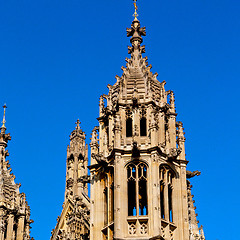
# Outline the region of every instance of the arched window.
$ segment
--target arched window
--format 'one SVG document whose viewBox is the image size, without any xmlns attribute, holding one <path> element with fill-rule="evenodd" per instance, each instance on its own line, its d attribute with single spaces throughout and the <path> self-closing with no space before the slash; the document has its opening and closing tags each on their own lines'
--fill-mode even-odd
<svg viewBox="0 0 240 240">
<path fill-rule="evenodd" d="M 144 163 L 136 162 L 138 163 L 134 163 L 130 164 L 127 168 L 128 186 L 128 215 L 131 216 L 139 216 L 146 215 L 148 214 L 147 193 L 147 167 Z"/>
<path fill-rule="evenodd" d="M 147 118 L 143 117 L 140 119 L 140 136 L 147 136 L 147 132 L 146 119 Z"/>
<path fill-rule="evenodd" d="M 132 118 L 127 118 L 126 123 L 126 137 L 132 137 Z"/>
<path fill-rule="evenodd" d="M 161 218 L 168 220 L 171 222 L 173 222 L 173 200 L 172 202 L 173 194 L 173 183 L 174 173 L 172 169 L 167 165 L 161 165 L 160 168 L 160 202 Z"/>
</svg>

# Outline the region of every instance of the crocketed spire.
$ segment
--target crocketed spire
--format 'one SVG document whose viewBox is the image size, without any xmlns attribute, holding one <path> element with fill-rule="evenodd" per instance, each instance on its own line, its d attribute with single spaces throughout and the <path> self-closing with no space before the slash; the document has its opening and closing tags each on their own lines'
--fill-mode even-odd
<svg viewBox="0 0 240 240">
<path fill-rule="evenodd" d="M 33 222 L 30 218 L 30 208 L 26 200 L 26 197 L 24 193 L 20 193 L 20 189 L 21 184 L 15 183 L 15 177 L 13 173 L 8 160 L 6 159 L 9 155 L 8 150 L 6 150 L 8 142 L 12 139 L 9 133 L 6 134 L 6 128 L 5 124 L 6 122 L 5 117 L 6 109 L 6 105 L 3 105 L 4 111 L 2 124 L 0 135 L 0 227 L 0 239 L 17 239 L 21 240 L 26 239 L 30 239 L 30 224 Z M 6 238 L 3 237 L 6 236 Z"/>
</svg>

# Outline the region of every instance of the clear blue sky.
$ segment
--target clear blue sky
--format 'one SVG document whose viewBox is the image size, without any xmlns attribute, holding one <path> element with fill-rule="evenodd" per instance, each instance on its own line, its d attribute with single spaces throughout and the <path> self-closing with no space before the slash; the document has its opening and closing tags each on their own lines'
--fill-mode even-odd
<svg viewBox="0 0 240 240">
<path fill-rule="evenodd" d="M 35 222 L 32 226 L 32 235 L 37 240 L 50 239 L 51 229 L 55 227 L 57 215 L 60 215 L 64 198 L 66 148 L 69 141 L 69 134 L 74 128 L 76 119 L 79 118 L 89 141 L 91 131 L 97 123 L 99 95 L 107 92 L 107 84 L 115 84 L 115 74 L 121 75 L 121 66 L 125 64 L 129 40 L 126 36 L 126 27 L 130 27 L 133 11 L 132 0 L 83 1 L 79 0 L 0 0 L 0 104 L 7 103 L 7 127 L 12 136 L 12 140 L 9 144 L 10 162 L 17 181 L 22 183 L 21 191 L 25 192 L 31 208 L 32 218 Z M 239 138 L 240 42 L 239 0 L 139 0 L 139 17 L 141 24 L 147 28 L 147 36 L 143 39 L 149 61 L 153 66 L 153 72 L 159 72 L 159 81 L 166 80 L 166 88 L 175 91 L 178 120 L 183 121 L 186 134 L 186 150 L 189 170 L 200 170 L 202 175 L 192 180 L 198 215 L 198 219 L 203 226 L 208 240 L 239 240 L 239 167 Z"/>
</svg>

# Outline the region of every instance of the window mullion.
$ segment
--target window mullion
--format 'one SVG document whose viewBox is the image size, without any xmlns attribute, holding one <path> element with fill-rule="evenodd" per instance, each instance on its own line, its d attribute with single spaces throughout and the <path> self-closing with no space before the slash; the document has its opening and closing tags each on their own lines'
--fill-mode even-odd
<svg viewBox="0 0 240 240">
<path fill-rule="evenodd" d="M 165 218 L 168 222 L 169 220 L 169 208 L 168 193 L 168 171 L 166 171 L 165 174 L 164 181 L 165 185 L 164 190 L 164 202 Z"/>
<path fill-rule="evenodd" d="M 138 166 L 136 166 L 136 208 L 137 214 L 135 215 L 139 216 L 139 185 L 138 170 Z"/>
</svg>

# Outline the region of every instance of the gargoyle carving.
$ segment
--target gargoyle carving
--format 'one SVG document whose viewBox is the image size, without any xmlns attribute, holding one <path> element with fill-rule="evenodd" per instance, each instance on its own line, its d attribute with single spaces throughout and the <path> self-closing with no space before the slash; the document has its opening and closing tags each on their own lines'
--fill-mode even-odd
<svg viewBox="0 0 240 240">
<path fill-rule="evenodd" d="M 104 167 L 108 165 L 107 159 L 105 157 L 104 158 L 102 154 L 96 154 L 92 153 L 92 158 L 94 158 L 101 167 Z"/>
<path fill-rule="evenodd" d="M 169 150 L 168 157 L 171 158 L 175 158 L 180 154 L 182 150 L 179 148 L 172 148 Z"/>
<path fill-rule="evenodd" d="M 201 173 L 201 172 L 197 170 L 192 172 L 190 171 L 186 171 L 186 175 L 188 179 L 189 179 L 195 176 L 199 176 Z"/>
</svg>

